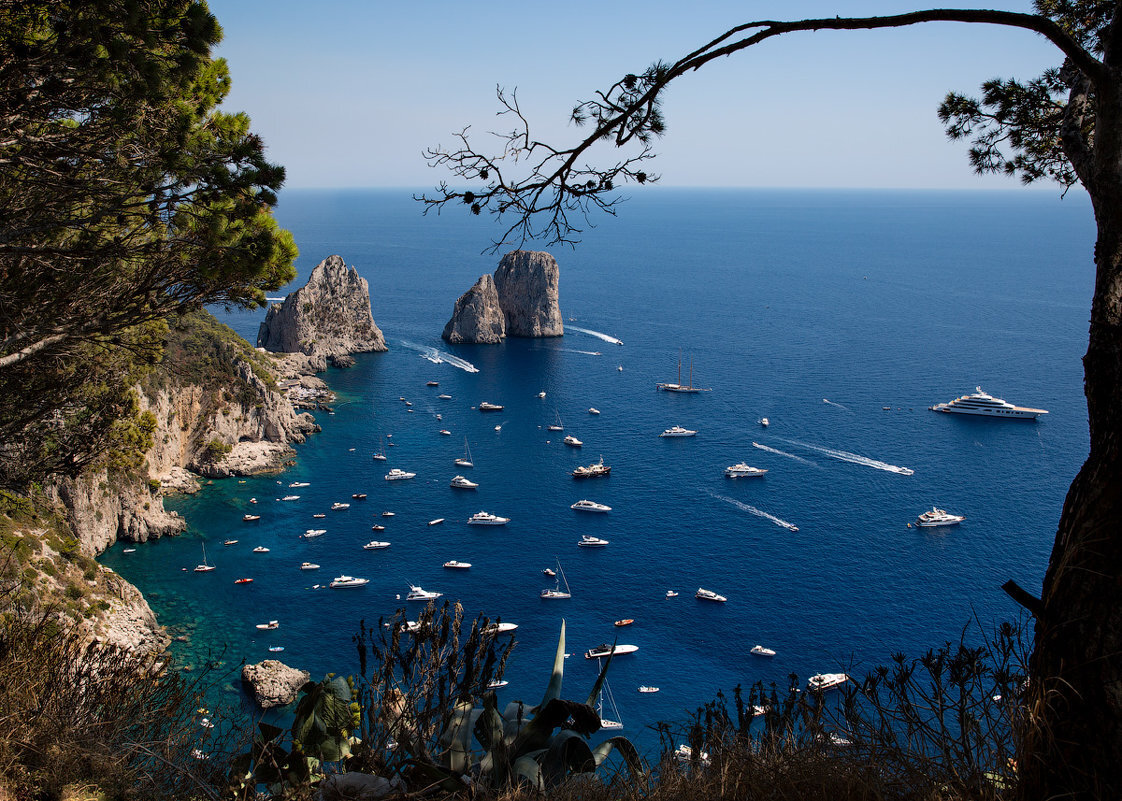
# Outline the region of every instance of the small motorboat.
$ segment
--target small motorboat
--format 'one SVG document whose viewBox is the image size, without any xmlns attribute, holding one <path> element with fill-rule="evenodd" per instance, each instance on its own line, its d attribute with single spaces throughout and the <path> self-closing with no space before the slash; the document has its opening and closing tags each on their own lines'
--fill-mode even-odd
<svg viewBox="0 0 1122 801">
<path fill-rule="evenodd" d="M 588 411 L 589 414 L 594 415 L 599 415 L 600 411 L 594 407 L 590 407 Z"/>
<path fill-rule="evenodd" d="M 313 518 L 320 519 L 322 519 L 326 517 L 326 513 L 315 513 L 314 515 L 313 513 Z"/>
<path fill-rule="evenodd" d="M 551 577 L 556 576 L 556 571 L 550 568 L 546 568 L 542 570 L 543 574 Z"/>
<path fill-rule="evenodd" d="M 284 646 L 272 646 L 267 649 L 271 652 L 282 652 L 285 650 Z"/>
<path fill-rule="evenodd" d="M 757 644 L 750 649 L 750 653 L 754 655 L 767 657 L 771 657 L 775 656 L 777 652 L 773 649 Z"/>
<path fill-rule="evenodd" d="M 122 550 L 122 553 L 134 553 L 136 550 L 136 548 L 126 548 Z"/>
<path fill-rule="evenodd" d="M 678 593 L 675 591 L 671 590 L 667 590 L 666 595 L 667 598 L 677 597 Z"/>
<path fill-rule="evenodd" d="M 296 481 L 298 482 L 292 482 L 287 486 L 290 488 L 297 488 L 306 487 L 310 486 L 310 482 L 302 482 Z"/>
<path fill-rule="evenodd" d="M 240 578 L 235 580 L 234 584 L 246 584 L 251 583 L 255 580 L 252 578 Z"/>
<path fill-rule="evenodd" d="M 396 514 L 395 513 L 391 511 L 383 511 L 381 514 L 382 517 L 392 517 Z"/>
<path fill-rule="evenodd" d="M 306 539 L 311 538 L 315 538 L 321 536 L 326 533 L 326 529 L 308 529 L 302 536 Z"/>
<path fill-rule="evenodd" d="M 639 693 L 658 693 L 660 688 L 646 685 L 642 685 L 637 688 Z"/>
<path fill-rule="evenodd" d="M 226 546 L 231 546 L 237 544 L 239 541 L 236 539 L 227 539 L 229 540 L 225 540 L 223 544 Z"/>
<path fill-rule="evenodd" d="M 444 568 L 453 569 L 468 569 L 471 567 L 471 563 L 458 561 L 454 560 L 450 560 L 442 564 Z"/>
<path fill-rule="evenodd" d="M 390 548 L 391 543 L 387 541 L 371 541 L 361 547 L 366 550 L 375 550 Z"/>
<path fill-rule="evenodd" d="M 437 396 L 439 399 L 446 400 L 450 400 L 453 396 L 446 394 L 441 394 Z"/>
<path fill-rule="evenodd" d="M 351 497 L 356 500 L 367 500 L 367 493 L 354 493 Z"/>
<path fill-rule="evenodd" d="M 254 548 L 253 547 L 252 552 L 255 553 L 267 553 L 271 550 L 269 548 L 262 546 L 258 546 Z"/>
<path fill-rule="evenodd" d="M 250 514 L 243 514 L 243 522 L 251 522 L 260 520 L 260 515 Z"/>
<path fill-rule="evenodd" d="M 302 562 L 300 568 L 302 570 L 315 570 L 320 568 L 319 564 L 307 562 Z"/>
<path fill-rule="evenodd" d="M 385 529 L 385 525 L 375 524 L 373 525 L 372 526 L 372 531 L 384 531 Z"/>
<path fill-rule="evenodd" d="M 617 627 L 623 627 L 632 625 L 634 623 L 634 619 L 626 618 L 615 621 L 613 625 Z"/>
<path fill-rule="evenodd" d="M 487 684 L 487 689 L 496 689 L 504 687 L 508 685 L 510 681 L 504 680 L 496 680 Z"/>
<path fill-rule="evenodd" d="M 426 386 L 434 387 L 439 385 L 440 384 L 436 381 L 426 381 Z"/>
<path fill-rule="evenodd" d="M 442 429 L 438 432 L 442 435 L 446 436 L 450 436 L 452 432 L 446 429 Z"/>
<path fill-rule="evenodd" d="M 279 628 L 279 622 L 276 620 L 272 620 L 267 623 L 261 624 L 256 624 L 256 628 L 259 630 L 274 630 Z"/>
<path fill-rule="evenodd" d="M 331 510 L 344 510 L 350 508 L 350 503 L 336 502 L 331 505 Z"/>
<path fill-rule="evenodd" d="M 432 520 L 428 521 L 427 525 L 432 526 L 442 524 L 445 520 L 445 518 L 437 518 Z"/>
<path fill-rule="evenodd" d="M 768 427 L 769 421 L 767 417 L 761 417 L 758 422 L 761 427 Z"/>
<path fill-rule="evenodd" d="M 298 495 L 287 495 L 279 500 L 286 501 L 296 501 L 301 497 Z"/>
<path fill-rule="evenodd" d="M 253 504 L 257 504 L 257 499 L 254 497 L 249 499 L 249 503 Z"/>
</svg>

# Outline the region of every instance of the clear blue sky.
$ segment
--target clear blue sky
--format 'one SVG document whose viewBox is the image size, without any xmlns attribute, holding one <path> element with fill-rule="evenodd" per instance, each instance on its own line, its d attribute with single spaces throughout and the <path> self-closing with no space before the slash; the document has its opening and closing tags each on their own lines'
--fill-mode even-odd
<svg viewBox="0 0 1122 801">
<path fill-rule="evenodd" d="M 268 144 L 270 158 L 287 166 L 289 187 L 431 187 L 448 174 L 427 167 L 421 153 L 426 146 L 452 143 L 451 134 L 469 123 L 477 136 L 507 126 L 496 118 L 495 85 L 515 88 L 539 139 L 568 143 L 580 134 L 566 123 L 575 102 L 658 59 L 672 61 L 734 25 L 750 20 L 888 14 L 930 6 L 890 0 L 840 3 L 820 0 L 687 2 L 613 0 L 552 2 L 325 0 L 209 0 L 226 34 L 218 53 L 230 63 L 234 86 L 225 108 L 248 112 Z M 666 98 L 667 134 L 655 147 L 660 156 L 652 170 L 669 186 L 1014 188 L 1014 179 L 974 176 L 966 162 L 964 144 L 948 142 L 936 117 L 936 108 L 948 89 L 975 93 L 982 81 L 994 77 L 1030 78 L 1060 61 L 1052 45 L 1024 31 L 977 25 L 931 24 L 902 30 L 804 33 L 781 37 L 680 79 Z M 1028 0 L 1006 0 L 1001 9 L 1031 11 Z M 965 2 L 962 7 L 993 7 L 997 4 Z"/>
</svg>

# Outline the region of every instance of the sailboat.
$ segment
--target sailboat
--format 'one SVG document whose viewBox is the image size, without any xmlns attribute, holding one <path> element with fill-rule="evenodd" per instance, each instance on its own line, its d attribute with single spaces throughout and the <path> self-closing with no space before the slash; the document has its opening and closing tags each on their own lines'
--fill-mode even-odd
<svg viewBox="0 0 1122 801">
<path fill-rule="evenodd" d="M 372 459 L 382 461 L 388 460 L 385 454 L 385 449 L 384 438 L 380 438 L 380 449 L 377 453 L 373 454 Z"/>
<path fill-rule="evenodd" d="M 474 467 L 467 438 L 465 436 L 465 453 L 464 457 L 456 459 L 454 463 L 458 466 L 461 467 L 473 468 Z"/>
<path fill-rule="evenodd" d="M 194 568 L 194 572 L 206 572 L 213 571 L 216 567 L 208 564 L 205 549 L 205 543 L 202 544 L 203 562 L 202 564 L 198 565 Z"/>
<path fill-rule="evenodd" d="M 670 392 L 685 393 L 697 393 L 710 390 L 705 388 L 695 387 L 692 384 L 692 358 L 691 356 L 690 368 L 689 383 L 685 385 L 681 384 L 681 350 L 678 362 L 678 379 L 677 383 L 661 382 L 656 384 L 656 389 Z"/>
<path fill-rule="evenodd" d="M 615 702 L 614 697 L 605 677 L 602 685 L 596 708 L 600 719 L 601 729 L 608 730 L 613 730 L 624 729 L 624 724 L 617 718 L 621 717 Z M 604 713 L 605 695 L 611 712 L 616 719 L 609 719 L 604 717 Z"/>
<path fill-rule="evenodd" d="M 571 594 L 570 589 L 562 569 L 557 560 L 557 568 L 560 576 L 557 581 L 554 589 L 543 589 L 540 594 L 541 599 L 567 599 L 571 598 Z M 560 588 L 563 581 L 566 589 L 563 592 Z"/>
<path fill-rule="evenodd" d="M 547 426 L 547 430 L 552 431 L 563 431 L 564 427 L 558 411 L 556 411 L 556 423 Z"/>
</svg>

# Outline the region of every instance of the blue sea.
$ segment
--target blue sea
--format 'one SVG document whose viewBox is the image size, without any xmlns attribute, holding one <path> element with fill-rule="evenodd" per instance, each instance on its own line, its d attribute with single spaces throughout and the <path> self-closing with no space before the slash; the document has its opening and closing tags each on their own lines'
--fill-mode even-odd
<svg viewBox="0 0 1122 801">
<path fill-rule="evenodd" d="M 374 316 L 391 349 L 324 376 L 339 396 L 334 414 L 317 413 L 323 431 L 298 448 L 297 464 L 281 476 L 216 481 L 197 495 L 167 501 L 189 521 L 187 535 L 143 544 L 127 556 L 118 543 L 101 560 L 141 588 L 164 624 L 190 639 L 174 646 L 179 661 L 194 665 L 220 654 L 228 667 L 275 656 L 314 675 L 358 670 L 351 635 L 401 606 L 411 583 L 520 626 L 501 699 L 541 700 L 562 620 L 567 624 L 566 696 L 584 699 L 596 673 L 584 650 L 615 637 L 639 651 L 613 660 L 609 680 L 626 733 L 648 752 L 658 743 L 652 724 L 675 720 L 734 685 L 843 670 L 860 675 L 899 652 L 916 655 L 957 637 L 971 620 L 986 628 L 1019 612 L 999 588 L 1008 578 L 1038 592 L 1066 490 L 1089 450 L 1081 367 L 1093 281 L 1094 223 L 1086 197 L 1045 192 L 672 190 L 654 187 L 587 226 L 578 249 L 557 248 L 564 338 L 449 347 L 439 336 L 457 298 L 502 256 L 483 253 L 498 228 L 457 209 L 425 217 L 407 191 L 287 191 L 276 214 L 300 246 L 298 288 L 318 261 L 339 253 L 369 281 Z M 998 397 L 1051 412 L 1035 423 L 935 414 L 927 408 L 980 387 Z M 967 517 L 961 526 L 921 531 L 907 524 L 933 505 Z M 560 563 L 572 591 L 571 600 L 542 601 L 539 592 L 555 583 L 541 572 Z M 676 381 L 681 357 L 683 376 L 713 391 L 681 396 L 654 390 L 656 381 Z M 225 314 L 225 321 L 252 342 L 264 312 Z M 602 457 L 613 469 L 607 479 L 575 481 L 568 472 Z M 371 579 L 362 590 L 313 589 L 342 572 Z M 726 480 L 724 467 L 742 461 L 769 470 L 764 478 Z M 480 509 L 512 518 L 506 527 L 468 527 L 465 520 Z M 573 450 L 545 427 L 558 418 L 585 446 Z M 612 506 L 609 514 L 581 514 L 568 507 L 582 497 Z M 447 483 L 459 471 L 480 484 L 475 492 L 453 491 Z M 699 430 L 695 439 L 658 438 L 672 424 Z M 582 533 L 610 540 L 602 550 L 577 548 Z M 697 601 L 698 586 L 726 595 L 725 605 Z M 386 482 L 390 466 L 417 472 L 414 481 Z M 476 467 L 456 468 L 467 438 Z M 748 654 L 757 642 L 779 652 L 772 660 Z M 203 544 L 215 571 L 196 575 Z M 363 551 L 370 538 L 392 541 L 387 550 Z M 468 572 L 443 569 L 450 559 L 473 563 Z M 506 407 L 485 415 L 473 408 L 484 400 Z M 279 630 L 260 633 L 253 624 L 279 619 Z M 299 537 L 308 528 L 327 528 L 317 540 Z M 298 570 L 303 560 L 323 565 L 317 573 Z M 388 462 L 371 460 L 385 440 Z M 347 511 L 327 511 L 335 501 L 352 502 Z"/>
</svg>

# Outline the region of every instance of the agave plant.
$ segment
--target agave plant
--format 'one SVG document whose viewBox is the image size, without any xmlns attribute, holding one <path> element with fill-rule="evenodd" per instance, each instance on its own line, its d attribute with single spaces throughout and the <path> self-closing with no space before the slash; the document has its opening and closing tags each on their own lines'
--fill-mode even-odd
<svg viewBox="0 0 1122 801">
<path fill-rule="evenodd" d="M 561 699 L 565 645 L 565 625 L 562 621 L 552 674 L 541 702 L 532 708 L 519 701 L 511 702 L 500 713 L 494 691 L 486 693 L 481 707 L 476 708 L 469 702 L 456 703 L 450 722 L 437 741 L 439 748 L 436 756 L 420 748 L 411 753 L 411 764 L 430 781 L 448 791 L 460 790 L 477 781 L 498 789 L 519 784 L 543 791 L 575 778 L 592 778 L 613 750 L 618 750 L 631 775 L 632 782 L 645 784 L 647 774 L 635 746 L 626 737 L 614 736 L 594 747 L 588 743 L 588 738 L 600 729 L 600 716 L 594 706 L 612 658 L 607 658 L 586 700 L 579 702 Z M 481 750 L 472 749 L 472 735 Z"/>
</svg>

